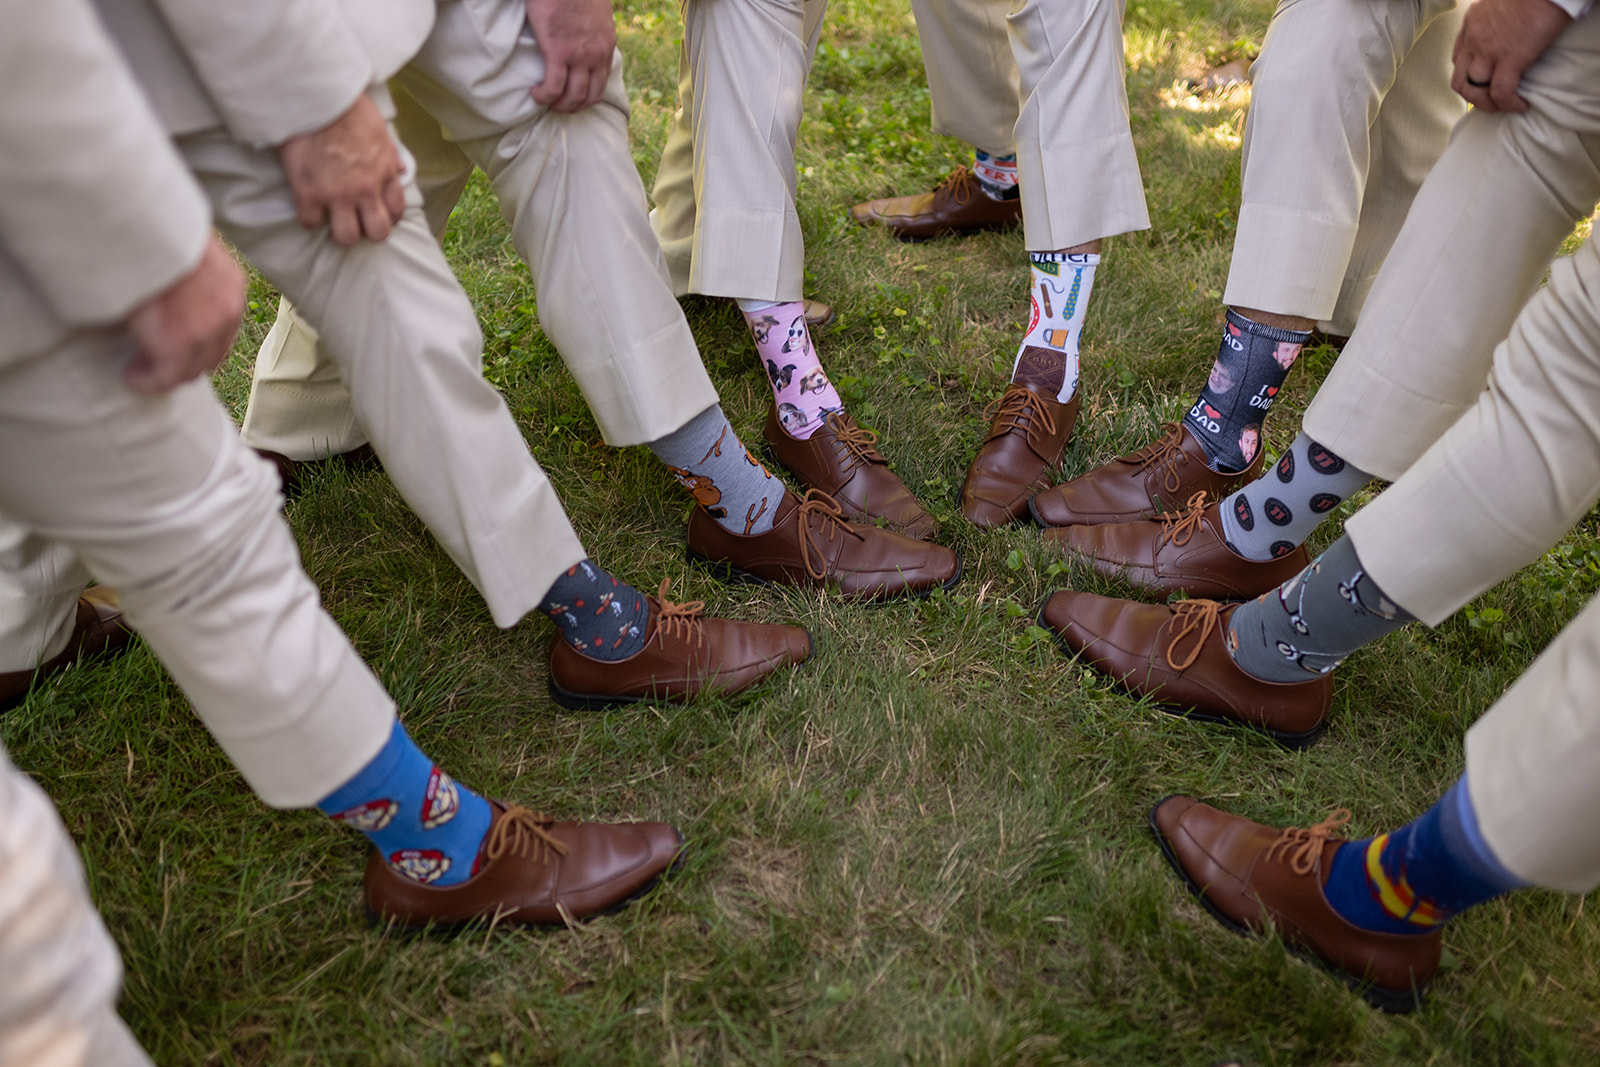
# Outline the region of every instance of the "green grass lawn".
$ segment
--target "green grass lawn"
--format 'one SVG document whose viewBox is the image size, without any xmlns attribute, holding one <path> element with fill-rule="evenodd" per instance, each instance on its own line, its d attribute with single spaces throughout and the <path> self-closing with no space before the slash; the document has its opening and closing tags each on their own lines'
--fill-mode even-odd
<svg viewBox="0 0 1600 1067">
<path fill-rule="evenodd" d="M 328 607 L 395 696 L 412 735 L 457 777 L 481 790 L 574 818 L 669 818 L 691 843 L 686 868 L 633 908 L 569 931 L 488 930 L 411 940 L 367 925 L 357 902 L 365 842 L 313 813 L 269 811 L 253 797 L 147 651 L 66 673 L 0 722 L 11 756 L 51 793 L 83 851 L 95 897 L 127 961 L 123 1014 L 160 1064 L 880 1063 L 1263 1064 L 1578 1064 L 1600 1057 L 1600 938 L 1580 899 L 1533 891 L 1482 906 L 1447 928 L 1445 967 L 1420 1013 L 1385 1017 L 1276 943 L 1234 937 L 1188 900 L 1147 835 L 1144 813 L 1160 795 L 1184 790 L 1265 822 L 1309 824 L 1346 805 L 1364 835 L 1418 814 L 1460 773 L 1463 733 L 1595 589 L 1600 553 L 1591 521 L 1548 558 L 1435 631 L 1408 630 L 1354 656 L 1337 677 L 1332 725 L 1320 745 L 1294 754 L 1256 737 L 1184 722 L 1124 696 L 1064 656 L 1032 615 L 1055 587 L 1119 588 L 1053 558 L 1030 528 L 981 533 L 957 517 L 951 501 L 1009 369 L 1026 313 L 1026 267 L 1019 233 L 909 246 L 847 223 L 846 207 L 859 199 L 927 188 L 964 157 L 964 146 L 928 133 L 928 98 L 909 8 L 898 0 L 833 0 L 805 104 L 798 199 L 809 250 L 809 291 L 841 312 L 820 346 L 834 379 L 966 560 L 962 584 L 923 602 L 859 608 L 825 595 L 722 585 L 683 562 L 686 498 L 645 449 L 609 450 L 538 323 L 535 299 L 484 184 L 470 187 L 446 244 L 484 322 L 487 365 L 595 558 L 631 581 L 739 618 L 799 622 L 817 637 L 814 661 L 745 697 L 582 714 L 559 710 L 545 693 L 549 625 L 533 619 L 505 633 L 380 473 L 325 476 L 288 513 Z M 1069 478 L 1145 441 L 1188 406 L 1213 353 L 1238 197 L 1238 149 L 1248 91 L 1194 98 L 1187 78 L 1261 40 L 1272 5 L 1252 0 L 1141 0 L 1127 10 L 1128 86 L 1153 228 L 1108 242 L 1085 335 L 1083 416 L 1061 473 Z M 670 0 L 617 0 L 638 163 L 649 184 L 674 105 L 679 13 Z M 686 309 L 727 412 L 754 445 L 770 396 L 739 315 L 726 303 L 695 300 Z M 239 350 L 218 385 L 237 410 L 276 295 L 257 282 Z M 1271 448 L 1284 448 L 1334 351 L 1309 352 L 1268 427 Z"/>
</svg>

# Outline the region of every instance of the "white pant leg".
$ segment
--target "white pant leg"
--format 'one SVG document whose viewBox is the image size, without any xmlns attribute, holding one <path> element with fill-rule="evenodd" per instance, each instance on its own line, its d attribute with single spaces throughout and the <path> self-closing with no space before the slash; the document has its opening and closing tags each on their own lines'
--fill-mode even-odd
<svg viewBox="0 0 1600 1067">
<path fill-rule="evenodd" d="M 1600 602 L 1591 602 L 1466 735 L 1466 761 L 1471 798 L 1485 839 L 1503 866 L 1527 882 L 1559 891 L 1585 893 L 1600 885 L 1600 825 L 1593 817 L 1600 804 L 1600 706 L 1593 697 L 1600 682 Z"/>
<path fill-rule="evenodd" d="M 1421 180 L 1408 160 L 1395 158 L 1396 142 L 1382 134 L 1396 133 L 1426 163 L 1443 148 L 1441 122 L 1454 108 L 1437 94 L 1411 82 L 1441 78 L 1448 93 L 1450 42 L 1436 36 L 1414 60 L 1411 53 L 1433 23 L 1455 8 L 1452 0 L 1281 0 L 1252 71 L 1252 100 L 1243 142 L 1241 207 L 1224 301 L 1230 305 L 1324 320 L 1332 317 L 1352 263 L 1362 222 L 1368 220 L 1363 199 L 1373 190 L 1374 168 L 1395 163 L 1400 196 L 1409 201 L 1405 180 Z M 1411 116 L 1395 115 L 1397 130 L 1383 126 L 1388 94 L 1399 85 L 1403 92 L 1396 104 L 1421 103 Z"/>
<path fill-rule="evenodd" d="M 934 132 L 957 138 L 992 155 L 1003 156 L 1014 152 L 1013 137 L 1022 102 L 1019 74 L 1005 19 L 1012 0 L 911 0 L 930 93 Z"/>
<path fill-rule="evenodd" d="M 1333 311 L 1321 324 L 1326 331 L 1346 338 L 1352 333 L 1372 285 L 1425 178 L 1447 146 L 1452 128 L 1468 110 L 1465 101 L 1450 88 L 1451 56 L 1465 10 L 1464 5 L 1447 10 L 1432 20 L 1400 63 L 1392 85 L 1384 95 L 1369 135 L 1370 159 L 1354 242 Z"/>
<path fill-rule="evenodd" d="M 1539 556 L 1569 531 L 1600 498 L 1600 250 L 1591 239 L 1574 255 L 1553 265 L 1551 284 L 1537 294 L 1518 317 L 1507 340 L 1496 349 L 1488 389 L 1397 482 L 1349 521 L 1347 530 L 1367 571 L 1390 598 L 1432 626 L 1484 591 Z"/>
<path fill-rule="evenodd" d="M 78 852 L 50 801 L 40 789 L 13 766 L 0 746 L 0 975 L 0 1063 L 28 1067 L 149 1067 L 150 1062 L 115 1011 L 122 978 L 121 960 L 91 901 Z"/>
<path fill-rule="evenodd" d="M 737 298 L 791 301 L 801 298 L 804 269 L 804 245 L 794 201 L 796 189 L 795 154 L 804 88 L 827 0 L 683 0 L 684 39 L 680 55 L 679 111 L 665 147 L 653 194 L 658 207 L 651 220 L 665 255 L 674 291 Z"/>
<path fill-rule="evenodd" d="M 1026 247 L 1031 251 L 1058 250 L 1150 226 L 1129 121 L 1122 36 L 1122 0 L 1016 0 L 1007 19 L 1023 102 L 1014 131 Z"/>
<path fill-rule="evenodd" d="M 661 250 L 649 223 L 643 186 L 627 143 L 627 95 L 618 62 L 600 103 L 568 115 L 536 105 L 526 89 L 543 77 L 543 58 L 515 4 L 464 2 L 442 6 L 435 29 L 423 51 L 397 79 L 490 178 L 517 249 L 531 269 L 538 297 L 539 321 L 579 385 L 607 442 L 619 446 L 647 443 L 673 432 L 718 401 L 687 323 L 669 287 Z"/>
<path fill-rule="evenodd" d="M 316 331 L 297 314 L 288 300 L 280 300 L 278 317 L 259 350 L 241 433 L 250 447 L 277 452 L 299 462 L 352 451 L 368 441 L 356 418 L 349 392 L 334 363 L 320 347 Z M 441 240 L 450 215 L 474 169 L 472 163 L 442 135 L 437 122 L 397 86 L 392 91 L 395 108 L 395 130 L 415 162 L 415 175 L 430 229 Z"/>
<path fill-rule="evenodd" d="M 77 600 L 90 578 L 66 547 L 40 538 L 0 517 L 0 672 L 28 670 L 63 651 L 71 638 L 76 616 Z"/>
<path fill-rule="evenodd" d="M 481 338 L 472 309 L 427 227 L 415 188 L 408 185 L 409 209 L 386 241 L 339 248 L 324 231 L 308 232 L 295 221 L 292 197 L 273 152 L 247 148 L 218 133 L 184 137 L 179 145 L 212 200 L 219 228 L 318 331 L 350 392 L 356 416 L 400 493 L 487 601 L 497 626 L 509 627 L 536 607 L 559 574 L 586 556 L 551 485 L 531 455 L 502 398 L 481 376 Z"/>
<path fill-rule="evenodd" d="M 656 207 L 650 218 L 665 256 L 674 292 L 786 301 L 801 299 L 805 251 L 795 205 L 795 152 L 805 84 L 826 7 L 826 0 L 683 0 L 685 34 L 680 56 L 679 109 L 665 146 L 652 194 Z"/>
<path fill-rule="evenodd" d="M 1592 76 L 1600 62 L 1600 20 L 1591 15 L 1575 22 L 1525 76 L 1519 90 L 1531 105 L 1525 114 L 1471 112 L 1457 126 L 1449 147 L 1424 183 L 1369 296 L 1356 331 L 1303 417 L 1304 431 L 1344 459 L 1383 478 L 1396 479 L 1480 396 L 1494 349 L 1537 286 L 1561 242 L 1600 199 L 1600 93 Z"/>
<path fill-rule="evenodd" d="M 274 470 L 242 446 L 231 421 L 203 379 L 156 397 L 138 396 L 121 384 L 121 371 L 134 346 L 118 333 L 78 333 L 57 349 L 0 367 L 0 509 L 14 522 L 73 551 L 96 577 L 118 589 L 127 619 L 159 657 L 215 737 L 265 803 L 281 807 L 309 806 L 349 779 L 383 746 L 394 723 L 393 704 L 320 604 L 315 590 L 301 570 L 293 538 L 281 518 Z"/>
</svg>

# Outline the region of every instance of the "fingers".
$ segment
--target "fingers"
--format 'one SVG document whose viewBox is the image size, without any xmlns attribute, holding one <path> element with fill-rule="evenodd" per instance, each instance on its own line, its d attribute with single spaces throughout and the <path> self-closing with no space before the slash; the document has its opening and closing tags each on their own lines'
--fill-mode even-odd
<svg viewBox="0 0 1600 1067">
<path fill-rule="evenodd" d="M 544 78 L 532 88 L 532 96 L 537 103 L 556 110 L 561 110 L 557 105 L 563 98 L 566 92 L 569 70 L 565 63 L 547 55 Z"/>
<path fill-rule="evenodd" d="M 327 219 L 332 241 L 342 247 L 351 247 L 360 240 L 362 229 L 357 207 L 352 203 L 329 203 Z"/>
<path fill-rule="evenodd" d="M 1494 107 L 1484 109 L 1512 112 L 1527 111 L 1528 105 L 1517 92 L 1522 72 L 1511 64 L 1502 63 L 1497 66 L 1489 79 L 1475 79 L 1490 81 L 1490 86 L 1486 91 Z"/>
<path fill-rule="evenodd" d="M 173 381 L 168 385 L 165 375 L 152 357 L 145 350 L 139 350 L 130 361 L 124 371 L 123 378 L 125 384 L 135 392 L 148 395 L 164 392 L 174 387 L 179 382 Z"/>
<path fill-rule="evenodd" d="M 533 87 L 532 94 L 535 102 L 561 113 L 572 113 L 597 103 L 602 99 L 609 79 L 613 53 L 607 52 L 602 60 L 587 63 L 569 64 L 548 59 L 544 81 Z"/>
<path fill-rule="evenodd" d="M 371 241 L 376 242 L 385 240 L 391 231 L 393 221 L 386 205 L 380 196 L 375 195 L 358 203 L 357 212 L 359 217 L 361 234 Z"/>
<path fill-rule="evenodd" d="M 384 185 L 382 195 L 384 205 L 392 221 L 397 224 L 405 211 L 405 188 L 397 165 L 396 171 Z"/>
</svg>

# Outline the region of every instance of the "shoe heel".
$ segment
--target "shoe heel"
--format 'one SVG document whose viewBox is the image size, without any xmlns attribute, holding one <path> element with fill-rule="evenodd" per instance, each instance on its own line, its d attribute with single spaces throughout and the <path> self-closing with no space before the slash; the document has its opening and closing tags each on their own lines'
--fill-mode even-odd
<svg viewBox="0 0 1600 1067">
<path fill-rule="evenodd" d="M 547 682 L 551 699 L 562 708 L 574 711 L 596 711 L 639 702 L 640 698 L 621 696 L 588 696 L 567 691 L 556 683 L 553 678 Z"/>
<path fill-rule="evenodd" d="M 774 585 L 771 581 L 735 567 L 725 561 L 713 559 L 697 552 L 691 547 L 686 547 L 685 556 L 687 561 L 708 571 L 716 578 L 723 581 L 767 587 Z"/>
</svg>

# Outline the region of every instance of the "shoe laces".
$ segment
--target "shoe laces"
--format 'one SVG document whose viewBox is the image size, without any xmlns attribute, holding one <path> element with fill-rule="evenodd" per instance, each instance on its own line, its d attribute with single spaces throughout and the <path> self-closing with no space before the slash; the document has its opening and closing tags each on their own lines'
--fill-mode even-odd
<svg viewBox="0 0 1600 1067">
<path fill-rule="evenodd" d="M 808 575 L 819 582 L 827 577 L 827 568 L 822 546 L 817 542 L 818 533 L 813 530 L 811 519 L 815 518 L 819 529 L 825 532 L 826 540 L 830 542 L 842 533 L 863 541 L 866 536 L 846 520 L 843 510 L 833 497 L 821 490 L 813 488 L 807 491 L 799 505 L 800 544 L 802 561 Z"/>
<path fill-rule="evenodd" d="M 861 426 L 852 418 L 840 412 L 832 412 L 825 416 L 824 424 L 834 435 L 838 443 L 844 446 L 848 459 L 842 473 L 848 474 L 866 463 L 887 463 L 886 459 L 876 447 L 878 434 Z"/>
<path fill-rule="evenodd" d="M 1045 436 L 1052 436 L 1057 432 L 1053 416 L 1041 396 L 1032 390 L 1020 385 L 1014 385 L 984 410 L 984 417 L 992 420 L 988 440 L 993 440 L 1006 434 L 1015 429 L 1020 429 L 1031 436 L 1035 427 L 1042 427 Z"/>
<path fill-rule="evenodd" d="M 956 204 L 961 205 L 967 204 L 979 190 L 974 174 L 969 167 L 962 166 L 953 170 L 934 190 L 935 194 L 946 191 Z"/>
<path fill-rule="evenodd" d="M 1193 664 L 1198 657 L 1208 636 L 1218 624 L 1219 615 L 1223 605 L 1217 601 L 1204 599 L 1190 599 L 1173 604 L 1172 636 L 1165 654 L 1168 665 L 1174 670 L 1183 671 Z M 1193 647 L 1180 660 L 1178 656 L 1179 646 L 1193 635 Z"/>
<path fill-rule="evenodd" d="M 507 805 L 491 829 L 485 847 L 485 855 L 492 862 L 510 852 L 545 863 L 552 861 L 552 853 L 569 854 L 570 847 L 549 833 L 548 829 L 555 821 L 553 817 L 518 805 Z M 539 849 L 538 856 L 531 855 L 531 849 Z"/>
<path fill-rule="evenodd" d="M 699 646 L 704 644 L 703 628 L 704 602 L 699 600 L 680 603 L 669 601 L 665 595 L 671 580 L 665 577 L 659 586 L 657 595 L 658 609 L 656 618 L 658 639 L 664 634 L 686 639 L 693 638 Z"/>
<path fill-rule="evenodd" d="M 1176 547 L 1181 547 L 1187 543 L 1200 526 L 1207 507 L 1207 494 L 1203 489 L 1191 495 L 1183 512 L 1169 512 L 1162 516 L 1163 529 L 1158 543 L 1170 542 Z"/>
<path fill-rule="evenodd" d="M 1333 811 L 1320 823 L 1308 828 L 1292 827 L 1283 829 L 1265 854 L 1266 860 L 1283 859 L 1295 874 L 1306 875 L 1312 872 L 1327 840 L 1333 833 L 1348 824 L 1352 816 L 1350 809 L 1340 808 Z"/>
<path fill-rule="evenodd" d="M 1162 427 L 1162 436 L 1123 458 L 1125 462 L 1134 463 L 1145 469 L 1159 464 L 1162 474 L 1162 485 L 1168 492 L 1176 493 L 1182 484 L 1180 475 L 1177 468 L 1180 463 L 1188 463 L 1190 457 L 1182 449 L 1182 428 L 1176 423 L 1165 423 Z"/>
</svg>

